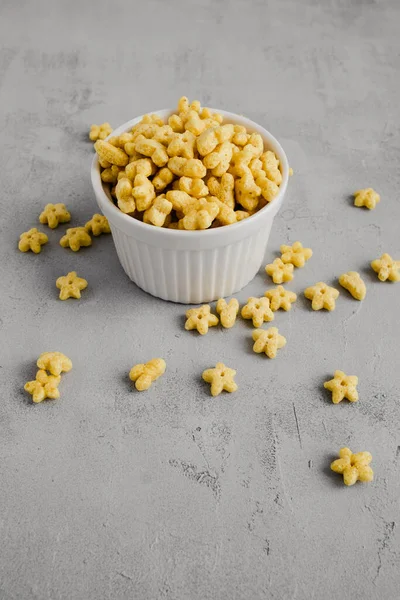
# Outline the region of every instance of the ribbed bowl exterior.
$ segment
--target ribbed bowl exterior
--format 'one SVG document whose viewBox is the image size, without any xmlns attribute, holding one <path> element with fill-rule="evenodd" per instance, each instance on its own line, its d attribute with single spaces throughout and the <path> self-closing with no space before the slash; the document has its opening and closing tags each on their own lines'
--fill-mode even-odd
<svg viewBox="0 0 400 600">
<path fill-rule="evenodd" d="M 145 291 L 164 300 L 188 304 L 195 304 L 212 301 L 221 297 L 227 297 L 240 290 L 253 279 L 263 262 L 272 222 L 268 229 L 261 230 L 258 234 L 226 246 L 205 250 L 177 250 L 154 247 L 127 235 L 111 224 L 113 238 L 118 256 L 122 266 L 129 278 Z"/>
</svg>

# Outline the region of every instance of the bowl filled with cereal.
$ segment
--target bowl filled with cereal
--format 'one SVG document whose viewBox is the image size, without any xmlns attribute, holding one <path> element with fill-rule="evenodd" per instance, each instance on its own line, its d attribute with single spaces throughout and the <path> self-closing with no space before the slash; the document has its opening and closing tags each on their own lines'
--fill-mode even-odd
<svg viewBox="0 0 400 600">
<path fill-rule="evenodd" d="M 122 125 L 103 140 L 100 136 L 94 144 L 96 154 L 92 162 L 91 178 L 98 205 L 109 222 L 118 257 L 124 270 L 130 279 L 146 292 L 166 300 L 183 303 L 201 303 L 228 296 L 241 289 L 255 276 L 263 261 L 273 221 L 282 204 L 289 177 L 289 166 L 284 150 L 275 138 L 261 126 L 240 115 L 201 107 L 199 102 L 180 98 L 177 110 L 161 110 L 153 114 L 138 117 Z"/>
</svg>

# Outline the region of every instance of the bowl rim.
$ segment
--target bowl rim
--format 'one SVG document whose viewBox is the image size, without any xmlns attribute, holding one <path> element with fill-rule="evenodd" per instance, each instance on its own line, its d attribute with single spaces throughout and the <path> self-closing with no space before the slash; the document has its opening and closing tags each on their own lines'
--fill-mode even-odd
<svg viewBox="0 0 400 600">
<path fill-rule="evenodd" d="M 147 232 L 149 235 L 172 238 L 178 235 L 178 239 L 191 238 L 199 236 L 205 241 L 206 235 L 209 242 L 213 238 L 221 236 L 222 230 L 237 231 L 240 227 L 243 231 L 246 225 L 252 227 L 257 219 L 263 218 L 267 213 L 274 217 L 281 206 L 289 180 L 289 166 L 286 154 L 278 140 L 266 129 L 257 123 L 241 115 L 220 109 L 210 107 L 209 110 L 222 114 L 227 120 L 231 119 L 234 124 L 244 125 L 248 129 L 260 134 L 265 144 L 269 142 L 280 161 L 282 180 L 278 193 L 271 202 L 249 217 L 231 225 L 192 231 L 172 229 L 147 224 L 124 213 L 116 206 L 104 190 L 103 183 L 100 176 L 100 167 L 97 152 L 93 158 L 91 166 L 91 181 L 99 206 L 103 211 L 108 212 L 125 227 L 136 228 L 143 233 Z M 124 123 L 115 129 L 104 141 L 128 131 L 146 115 L 141 115 Z M 145 114 L 155 114 L 165 119 L 176 112 L 175 108 L 167 108 L 153 111 Z"/>
</svg>

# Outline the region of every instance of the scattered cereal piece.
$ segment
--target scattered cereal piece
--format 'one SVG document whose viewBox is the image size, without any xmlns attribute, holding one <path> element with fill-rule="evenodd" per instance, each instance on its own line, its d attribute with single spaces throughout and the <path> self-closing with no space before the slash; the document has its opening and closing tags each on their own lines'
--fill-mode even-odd
<svg viewBox="0 0 400 600">
<path fill-rule="evenodd" d="M 144 391 L 148 389 L 154 381 L 164 374 L 166 367 L 165 361 L 161 358 L 155 358 L 144 364 L 140 364 L 136 365 L 130 370 L 129 377 L 131 381 L 135 382 L 135 386 L 138 391 Z"/>
<path fill-rule="evenodd" d="M 20 235 L 20 239 L 18 247 L 21 252 L 26 252 L 30 250 L 36 254 L 41 253 L 41 246 L 48 242 L 48 236 L 43 233 L 38 231 L 37 228 L 31 228 L 28 232 L 24 232 L 24 233 Z"/>
<path fill-rule="evenodd" d="M 394 282 L 400 281 L 400 261 L 394 260 L 389 254 L 385 253 L 380 258 L 371 262 L 371 266 L 374 271 L 378 274 L 378 278 L 382 281 L 388 280 Z"/>
<path fill-rule="evenodd" d="M 274 319 L 274 315 L 270 307 L 270 302 L 268 298 L 264 297 L 260 298 L 254 297 L 249 297 L 247 303 L 243 307 L 241 312 L 241 316 L 245 319 L 252 319 L 253 325 L 255 327 L 261 327 L 264 322 L 269 322 Z"/>
<path fill-rule="evenodd" d="M 293 292 L 285 289 L 282 285 L 278 285 L 277 287 L 266 291 L 264 295 L 269 299 L 270 303 L 270 307 L 272 311 L 276 312 L 279 308 L 287 311 L 291 310 L 291 305 L 297 300 L 297 295 Z"/>
<path fill-rule="evenodd" d="M 345 397 L 351 402 L 356 402 L 359 398 L 356 387 L 358 383 L 358 376 L 348 376 L 342 371 L 336 370 L 334 374 L 334 378 L 324 383 L 324 388 L 332 392 L 332 402 L 336 404 L 340 403 Z"/>
<path fill-rule="evenodd" d="M 221 324 L 224 328 L 231 328 L 235 323 L 236 319 L 239 309 L 239 303 L 236 298 L 232 298 L 228 303 L 222 298 L 218 300 L 216 307 L 216 311 L 219 315 Z"/>
<path fill-rule="evenodd" d="M 68 357 L 63 354 L 59 352 L 46 352 L 41 354 L 37 361 L 37 366 L 41 369 L 48 371 L 53 375 L 56 376 L 60 375 L 63 372 L 69 372 L 72 368 L 72 361 Z"/>
<path fill-rule="evenodd" d="M 312 300 L 312 309 L 317 311 L 323 308 L 329 311 L 335 310 L 335 301 L 339 296 L 339 291 L 334 288 L 329 286 L 323 282 L 319 282 L 313 286 L 307 288 L 304 292 L 305 297 L 310 300 Z"/>
<path fill-rule="evenodd" d="M 294 269 L 293 264 L 289 263 L 285 264 L 280 258 L 276 258 L 271 264 L 267 264 L 265 268 L 266 273 L 271 277 L 274 283 L 279 284 L 293 280 L 293 273 Z"/>
<path fill-rule="evenodd" d="M 350 449 L 345 447 L 340 449 L 339 454 L 340 458 L 332 462 L 330 466 L 333 471 L 340 474 L 343 474 L 343 483 L 348 486 L 353 485 L 358 481 L 365 482 L 369 482 L 373 480 L 373 471 L 369 464 L 373 458 L 369 452 L 361 452 L 353 454 Z"/>
<path fill-rule="evenodd" d="M 202 377 L 204 381 L 211 384 L 211 395 L 214 397 L 219 395 L 224 390 L 230 393 L 237 391 L 238 387 L 234 380 L 234 376 L 236 375 L 236 370 L 229 368 L 222 363 L 218 362 L 215 368 L 208 369 L 203 372 Z"/>
<path fill-rule="evenodd" d="M 60 203 L 56 204 L 47 204 L 42 212 L 39 217 L 39 221 L 43 224 L 47 224 L 52 229 L 56 228 L 61 223 L 65 223 L 70 221 L 71 217 L 70 213 L 66 208 L 65 204 Z"/>
<path fill-rule="evenodd" d="M 354 193 L 354 205 L 357 207 L 365 207 L 371 210 L 375 209 L 376 205 L 380 202 L 380 195 L 371 188 L 367 188 L 359 190 Z"/>
<path fill-rule="evenodd" d="M 185 329 L 190 330 L 196 329 L 202 335 L 206 334 L 209 328 L 218 325 L 219 321 L 218 316 L 211 314 L 211 310 L 209 305 L 204 305 L 200 307 L 187 310 L 186 314 L 186 318 Z"/>
<path fill-rule="evenodd" d="M 349 291 L 352 296 L 356 299 L 360 301 L 364 299 L 366 295 L 366 287 L 364 282 L 358 272 L 354 272 L 350 271 L 339 276 L 339 284 L 345 289 Z"/>
<path fill-rule="evenodd" d="M 292 246 L 286 245 L 281 245 L 280 250 L 282 254 L 281 258 L 284 263 L 290 263 L 294 265 L 294 267 L 300 268 L 304 267 L 305 263 L 310 259 L 313 254 L 311 248 L 303 248 L 301 242 L 297 241 Z"/>
<path fill-rule="evenodd" d="M 85 247 L 91 246 L 92 240 L 90 236 L 84 227 L 76 227 L 74 228 L 70 228 L 66 230 L 66 234 L 60 239 L 60 245 L 65 248 L 69 247 L 69 248 L 75 252 L 79 250 L 82 246 Z"/>
<path fill-rule="evenodd" d="M 91 125 L 90 130 L 89 137 L 91 141 L 96 142 L 98 139 L 103 140 L 111 134 L 113 130 L 111 126 L 108 122 L 106 122 L 100 125 L 94 125 L 96 124 Z"/>
<path fill-rule="evenodd" d="M 86 231 L 91 232 L 93 236 L 98 236 L 103 233 L 106 234 L 111 233 L 111 231 L 108 220 L 106 217 L 100 214 L 94 214 L 91 220 L 86 223 L 85 226 Z"/>
<path fill-rule="evenodd" d="M 60 300 L 65 300 L 71 298 L 80 299 L 81 295 L 80 291 L 85 289 L 89 283 L 85 279 L 78 277 L 76 272 L 73 271 L 64 276 L 59 277 L 56 281 L 56 287 L 61 290 L 59 296 Z"/>
<path fill-rule="evenodd" d="M 109 142 L 101 140 L 97 140 L 94 145 L 95 150 L 101 159 L 106 161 L 112 164 L 120 167 L 124 167 L 128 164 L 129 160 L 129 156 L 121 149 L 116 147 Z"/>
<path fill-rule="evenodd" d="M 39 370 L 36 375 L 36 379 L 32 381 L 27 382 L 24 387 L 25 391 L 32 395 L 32 399 L 34 403 L 39 403 L 47 398 L 52 399 L 58 399 L 60 395 L 58 388 L 61 378 L 61 376 L 48 375 L 45 370 Z"/>
<path fill-rule="evenodd" d="M 258 329 L 253 332 L 252 337 L 254 342 L 253 348 L 253 352 L 260 353 L 264 352 L 270 359 L 275 358 L 277 354 L 277 350 L 283 348 L 286 344 L 286 338 L 278 333 L 278 328 L 272 327 L 266 330 Z"/>
</svg>

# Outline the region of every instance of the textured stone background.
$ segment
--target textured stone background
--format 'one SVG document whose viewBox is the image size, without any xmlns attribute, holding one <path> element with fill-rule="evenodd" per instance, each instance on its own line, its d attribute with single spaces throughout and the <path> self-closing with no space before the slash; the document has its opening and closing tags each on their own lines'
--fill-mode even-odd
<svg viewBox="0 0 400 600">
<path fill-rule="evenodd" d="M 1 260 L 0 547 L 0 599 L 135 600 L 396 599 L 400 583 L 399 480 L 400 444 L 399 285 L 379 283 L 367 265 L 385 250 L 400 258 L 399 5 L 398 0 L 297 0 L 109 1 L 0 1 Z M 96 209 L 88 175 L 92 149 L 86 138 L 90 123 L 109 120 L 114 126 L 146 111 L 174 105 L 182 93 L 212 106 L 246 114 L 272 131 L 282 143 L 295 170 L 284 205 L 275 222 L 267 257 L 272 260 L 281 243 L 299 239 L 314 249 L 314 258 L 296 274 L 291 288 L 297 292 L 322 279 L 332 284 L 339 273 L 353 268 L 364 274 L 369 293 L 361 305 L 342 292 L 335 313 L 313 313 L 302 295 L 290 314 L 278 314 L 275 321 L 289 342 L 274 362 L 251 353 L 251 326 L 241 320 L 231 332 L 215 329 L 203 338 L 183 330 L 184 307 L 159 301 L 138 290 L 122 273 L 109 235 L 95 240 L 92 248 L 74 254 L 57 245 L 65 226 L 49 233 L 50 242 L 39 256 L 17 252 L 18 234 L 37 224 L 37 216 L 46 202 L 65 202 L 73 214 L 73 224 L 82 224 Z M 74 362 L 74 370 L 62 379 L 62 400 L 34 406 L 21 388 L 35 374 L 35 358 L 48 348 L 64 351 Z M 329 472 L 329 463 L 341 445 L 373 453 L 374 483 L 345 489 L 339 476 Z M 321 383 L 338 367 L 360 377 L 360 402 L 333 406 Z M 126 377 L 132 364 L 161 355 L 168 361 L 167 373 L 147 394 L 134 393 Z M 213 399 L 199 376 L 219 359 L 236 368 L 239 392 Z M 58 302 L 55 278 L 75 268 L 90 284 L 81 301 Z M 369 185 L 381 192 L 382 203 L 372 212 L 352 208 L 349 193 Z M 262 271 L 237 298 L 262 294 L 271 283 Z"/>
</svg>

